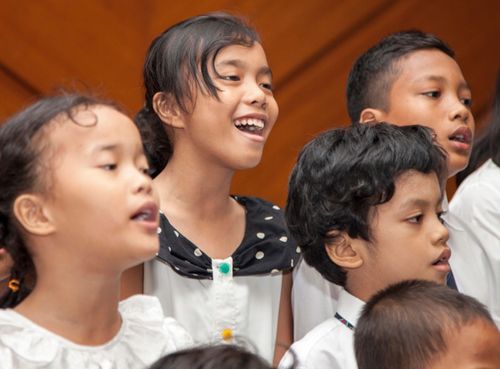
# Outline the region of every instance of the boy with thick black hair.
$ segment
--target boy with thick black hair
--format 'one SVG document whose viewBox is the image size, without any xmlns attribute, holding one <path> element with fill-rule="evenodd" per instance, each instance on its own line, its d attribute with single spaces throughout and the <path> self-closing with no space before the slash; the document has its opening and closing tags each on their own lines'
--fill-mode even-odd
<svg viewBox="0 0 500 369">
<path fill-rule="evenodd" d="M 448 232 L 442 223 L 441 215 L 442 187 L 446 173 L 446 155 L 434 141 L 432 130 L 421 126 L 400 127 L 383 123 L 354 125 L 346 128 L 330 130 L 315 138 L 303 149 L 291 174 L 286 210 L 286 216 L 290 231 L 301 247 L 305 260 L 327 280 L 341 286 L 339 301 L 335 315 L 315 328 L 292 346 L 300 368 L 356 368 L 353 346 L 353 331 L 364 302 L 381 289 L 405 279 L 425 279 L 444 284 L 449 270 L 450 251 L 446 244 Z M 293 358 L 289 352 L 279 365 L 285 368 Z"/>
<path fill-rule="evenodd" d="M 356 329 L 354 342 L 358 369 L 421 369 L 500 368 L 500 334 L 486 308 L 475 299 L 433 282 L 418 280 L 409 280 L 391 286 L 374 295 L 364 307 Z"/>
<path fill-rule="evenodd" d="M 453 50 L 436 36 L 418 31 L 408 31 L 390 34 L 363 54 L 356 60 L 349 75 L 347 86 L 347 105 L 352 122 L 386 121 L 398 125 L 420 124 L 433 128 L 437 141 L 448 154 L 447 176 L 451 177 L 464 168 L 468 163 L 474 131 L 474 119 L 471 112 L 471 92 L 458 64 L 455 60 Z M 334 312 L 339 291 L 334 285 L 326 283 L 313 269 L 302 261 L 295 270 L 293 293 L 294 329 L 295 339 L 299 339 L 316 325 L 329 318 Z M 457 249 L 452 262 L 452 267 L 459 290 L 481 299 L 480 287 L 470 289 L 465 286 L 481 285 L 481 281 L 475 281 L 480 273 L 471 268 L 483 269 L 479 263 L 467 261 L 467 269 L 463 265 L 462 249 Z M 450 244 L 452 249 L 463 231 L 459 220 L 448 216 L 446 220 L 450 228 Z M 311 301 L 313 306 L 304 306 L 303 300 Z M 447 201 L 445 197 L 443 206 L 447 209 Z"/>
</svg>

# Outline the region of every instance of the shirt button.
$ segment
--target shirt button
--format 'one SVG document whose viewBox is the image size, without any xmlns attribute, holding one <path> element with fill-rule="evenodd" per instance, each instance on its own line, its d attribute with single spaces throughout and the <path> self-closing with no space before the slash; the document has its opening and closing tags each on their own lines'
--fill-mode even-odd
<svg viewBox="0 0 500 369">
<path fill-rule="evenodd" d="M 231 329 L 227 328 L 222 330 L 221 335 L 222 339 L 225 341 L 231 340 L 233 337 L 233 333 Z"/>
<path fill-rule="evenodd" d="M 229 273 L 230 269 L 230 265 L 228 263 L 224 262 L 219 265 L 219 271 L 223 274 L 225 275 Z"/>
</svg>

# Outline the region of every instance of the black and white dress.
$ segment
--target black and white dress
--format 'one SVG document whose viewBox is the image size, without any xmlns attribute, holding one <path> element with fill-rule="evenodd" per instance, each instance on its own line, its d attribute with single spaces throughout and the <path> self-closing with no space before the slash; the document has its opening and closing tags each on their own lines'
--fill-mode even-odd
<svg viewBox="0 0 500 369">
<path fill-rule="evenodd" d="M 160 223 L 160 250 L 156 259 L 145 264 L 145 293 L 157 296 L 160 300 L 166 315 L 174 317 L 187 329 L 197 343 L 216 343 L 236 337 L 246 338 L 257 347 L 258 353 L 271 363 L 273 357 L 276 335 L 283 272 L 293 269 L 300 255 L 300 249 L 291 238 L 285 224 L 283 213 L 279 207 L 263 200 L 252 197 L 234 197 L 246 210 L 246 225 L 244 239 L 231 256 L 225 259 L 212 259 L 174 228 L 162 213 Z"/>
</svg>

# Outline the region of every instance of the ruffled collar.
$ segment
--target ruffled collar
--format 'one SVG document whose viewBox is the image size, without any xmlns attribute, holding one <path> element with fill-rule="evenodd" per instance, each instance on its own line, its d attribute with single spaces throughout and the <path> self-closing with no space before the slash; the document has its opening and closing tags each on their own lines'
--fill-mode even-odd
<svg viewBox="0 0 500 369">
<path fill-rule="evenodd" d="M 86 346 L 77 344 L 57 335 L 33 322 L 22 315 L 10 309 L 0 311 L 0 362 L 4 362 L 3 354 L 8 350 L 17 358 L 15 362 L 24 362 L 32 364 L 32 367 L 63 368 L 89 368 L 110 369 L 141 368 L 151 364 L 163 355 L 176 349 L 187 347 L 192 344 L 192 340 L 188 333 L 172 318 L 164 318 L 161 306 L 156 297 L 136 295 L 120 303 L 120 311 L 122 318 L 122 325 L 118 333 L 108 342 L 102 345 L 94 346 Z"/>
<path fill-rule="evenodd" d="M 300 257 L 300 249 L 291 237 L 286 226 L 283 213 L 279 207 L 261 199 L 250 197 L 241 197 L 233 196 L 246 210 L 246 225 L 244 239 L 231 256 L 232 260 L 232 276 L 244 276 L 274 273 L 292 269 Z M 171 266 L 180 275 L 195 279 L 213 279 L 213 260 L 172 226 L 164 214 L 160 215 L 160 248 L 157 258 Z"/>
</svg>

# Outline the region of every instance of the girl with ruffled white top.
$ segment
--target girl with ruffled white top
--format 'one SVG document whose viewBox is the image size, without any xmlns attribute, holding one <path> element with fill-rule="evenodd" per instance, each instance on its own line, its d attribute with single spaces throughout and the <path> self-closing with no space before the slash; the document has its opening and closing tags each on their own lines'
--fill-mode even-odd
<svg viewBox="0 0 500 369">
<path fill-rule="evenodd" d="M 121 273 L 126 269 L 153 257 L 158 250 L 158 207 L 139 133 L 134 124 L 111 103 L 77 95 L 66 95 L 41 100 L 7 121 L 0 129 L 0 241 L 14 261 L 7 291 L 0 301 L 0 357 L 1 369 L 22 368 L 93 368 L 120 369 L 143 368 L 165 354 L 190 345 L 191 337 L 173 318 L 165 318 L 158 300 L 148 296 L 134 296 L 119 303 Z"/>
</svg>

